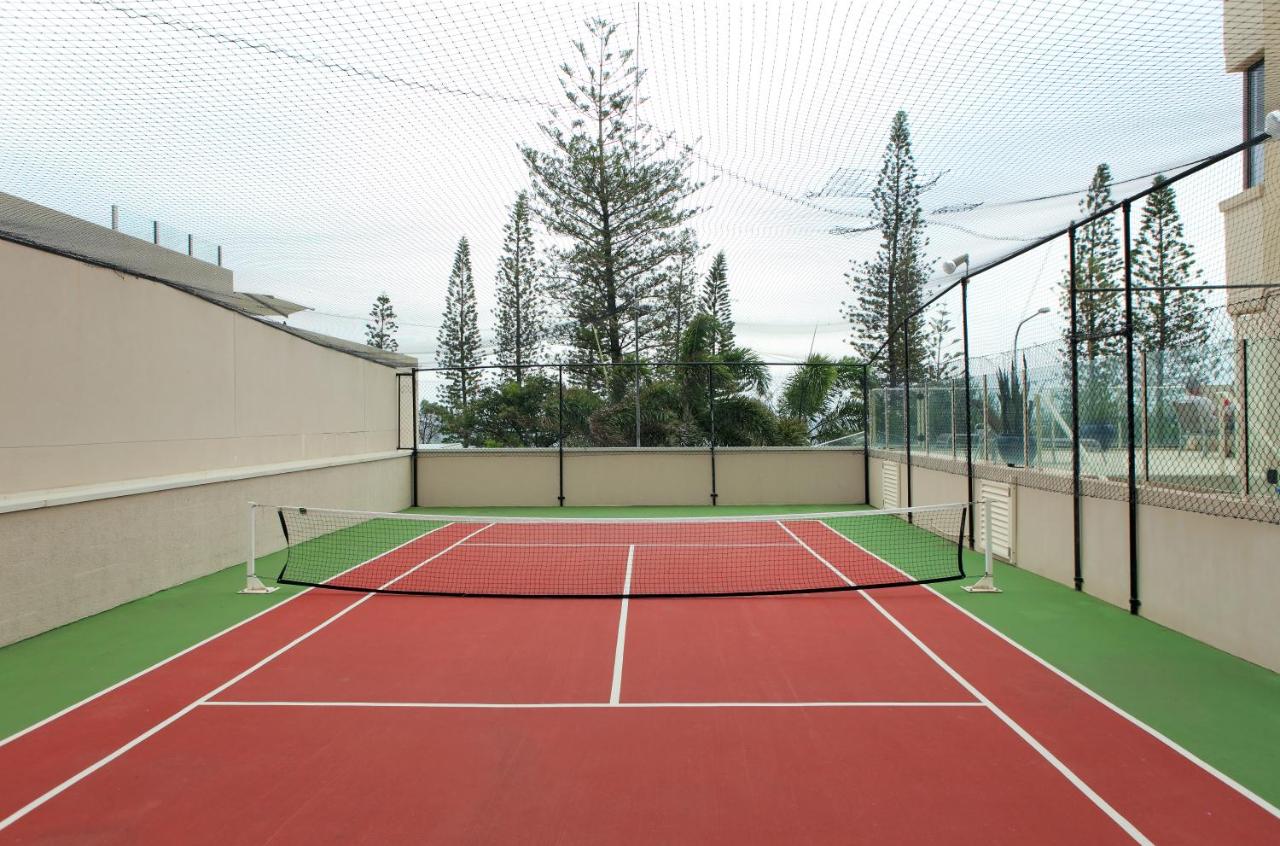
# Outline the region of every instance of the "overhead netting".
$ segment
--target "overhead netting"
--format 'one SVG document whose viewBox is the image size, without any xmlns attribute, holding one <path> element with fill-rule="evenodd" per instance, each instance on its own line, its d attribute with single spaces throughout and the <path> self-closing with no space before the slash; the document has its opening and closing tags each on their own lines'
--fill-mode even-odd
<svg viewBox="0 0 1280 846">
<path fill-rule="evenodd" d="M 0 190 L 106 225 L 112 203 L 124 209 L 121 230 L 210 261 L 220 245 L 239 289 L 272 294 L 311 307 L 289 321 L 302 328 L 362 341 L 373 297 L 385 290 L 398 312 L 398 349 L 434 365 L 451 261 L 460 235 L 471 243 L 483 356 L 494 355 L 495 271 L 510 205 L 531 180 L 518 146 L 548 147 L 539 125 L 568 126 L 559 70 L 598 17 L 618 25 L 613 51 L 634 50 L 636 107 L 626 120 L 650 126 L 669 153 L 688 145 L 697 236 L 699 278 L 717 250 L 726 250 L 738 340 L 767 360 L 800 361 L 812 350 L 839 357 L 851 332 L 840 307 L 850 297 L 844 274 L 880 243 L 872 197 L 895 112 L 907 112 L 917 170 L 929 268 L 958 252 L 969 252 L 975 267 L 1068 222 L 1099 163 L 1109 163 L 1117 196 L 1239 140 L 1242 86 L 1223 44 L 1262 25 L 1262 2 L 1185 2 L 1181 0 L 1044 0 L 844 3 L 598 2 L 427 4 L 383 0 L 258 3 L 247 0 L 10 0 L 0 32 Z M 1034 276 L 1002 277 L 1006 308 L 1025 300 Z M 564 336 L 548 341 L 548 357 L 567 350 Z"/>
</svg>

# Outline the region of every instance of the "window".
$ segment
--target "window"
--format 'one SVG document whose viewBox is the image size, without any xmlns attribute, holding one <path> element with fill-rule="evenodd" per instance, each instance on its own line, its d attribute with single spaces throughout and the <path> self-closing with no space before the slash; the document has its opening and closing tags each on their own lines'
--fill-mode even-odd
<svg viewBox="0 0 1280 846">
<path fill-rule="evenodd" d="M 1246 140 L 1263 132 L 1265 114 L 1263 84 L 1264 80 L 1264 63 L 1260 61 L 1246 70 L 1244 77 L 1245 88 L 1244 97 L 1244 132 Z M 1244 183 L 1246 188 L 1261 184 L 1263 175 L 1263 144 L 1257 144 L 1245 151 Z"/>
</svg>

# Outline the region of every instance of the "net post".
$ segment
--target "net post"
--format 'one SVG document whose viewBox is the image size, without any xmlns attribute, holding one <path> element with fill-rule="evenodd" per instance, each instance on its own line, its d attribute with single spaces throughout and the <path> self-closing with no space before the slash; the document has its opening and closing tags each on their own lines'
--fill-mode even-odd
<svg viewBox="0 0 1280 846">
<path fill-rule="evenodd" d="M 248 504 L 248 546 L 246 564 L 246 581 L 243 589 L 238 592 L 244 594 L 268 594 L 276 591 L 279 587 L 270 587 L 264 584 L 256 574 L 256 529 L 255 512 L 258 505 L 250 500 Z"/>
<path fill-rule="evenodd" d="M 989 501 L 983 499 L 981 503 L 983 514 L 984 565 L 984 573 L 974 584 L 965 586 L 964 591 L 972 593 L 1001 593 L 1001 589 L 996 586 L 994 578 L 993 561 L 991 538 L 991 510 Z"/>
</svg>

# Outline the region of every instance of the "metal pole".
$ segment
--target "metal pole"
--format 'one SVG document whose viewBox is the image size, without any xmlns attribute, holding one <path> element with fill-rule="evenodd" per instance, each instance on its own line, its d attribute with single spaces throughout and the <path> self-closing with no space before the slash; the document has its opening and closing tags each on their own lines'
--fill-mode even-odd
<svg viewBox="0 0 1280 846">
<path fill-rule="evenodd" d="M 717 505 L 718 496 L 716 474 L 716 456 L 715 452 L 716 444 L 715 409 L 714 378 L 714 372 L 711 364 L 707 362 L 709 408 L 710 416 L 710 452 L 711 474 L 711 500 L 713 506 Z"/>
<path fill-rule="evenodd" d="M 869 469 L 869 424 L 872 418 L 869 407 L 869 365 L 865 364 L 863 366 L 861 385 L 863 406 L 862 416 L 863 430 L 863 461 L 864 502 L 870 503 L 869 480 L 870 476 Z"/>
<path fill-rule="evenodd" d="M 256 574 L 256 526 L 255 513 L 257 504 L 251 501 L 248 505 L 248 545 L 246 567 L 246 581 L 243 589 L 238 592 L 244 594 L 270 594 L 279 588 L 266 586 Z"/>
<path fill-rule="evenodd" d="M 1246 498 L 1251 494 L 1250 473 L 1250 452 L 1248 416 L 1249 406 L 1248 347 L 1248 338 L 1241 338 L 1241 378 L 1242 382 L 1241 399 L 1239 414 L 1240 423 L 1241 455 L 1243 471 L 1243 491 Z"/>
<path fill-rule="evenodd" d="M 911 403 L 910 360 L 909 346 L 910 328 L 910 316 L 904 321 L 903 332 L 903 376 L 904 420 L 906 503 L 908 510 L 912 505 L 912 463 L 911 448 L 912 444 L 910 407 Z M 908 523 L 914 523 L 913 514 L 908 512 Z"/>
<path fill-rule="evenodd" d="M 948 387 L 950 435 L 951 449 L 951 458 L 954 460 L 957 456 L 956 432 L 955 421 L 955 389 L 954 378 L 949 380 Z"/>
<path fill-rule="evenodd" d="M 413 448 L 411 457 L 412 463 L 411 477 L 412 491 L 411 503 L 415 507 L 419 507 L 418 476 L 418 459 L 420 440 L 420 431 L 419 417 L 420 411 L 417 370 L 411 370 L 412 388 L 412 439 Z"/>
<path fill-rule="evenodd" d="M 119 231 L 119 207 L 115 204 L 111 204 L 111 229 Z"/>
<path fill-rule="evenodd" d="M 223 249 L 221 245 L 217 245 L 217 266 L 221 267 L 223 264 Z"/>
<path fill-rule="evenodd" d="M 990 462 L 990 428 L 988 418 L 988 408 L 987 399 L 989 395 L 989 378 L 988 374 L 983 374 L 983 381 L 982 410 L 983 424 L 983 442 L 984 460 Z"/>
<path fill-rule="evenodd" d="M 1026 468 L 1031 466 L 1030 443 L 1030 419 L 1029 382 L 1025 356 L 1022 363 L 1022 386 L 1023 450 L 1023 464 Z M 1014 362 L 1014 369 L 1016 374 L 1017 363 Z"/>
<path fill-rule="evenodd" d="M 967 501 L 972 503 L 974 499 L 974 487 L 971 412 L 971 385 L 967 296 L 969 278 L 967 274 L 961 281 L 961 318 L 964 385 L 964 418 L 965 424 Z M 974 520 L 969 520 L 969 547 L 974 548 L 975 533 Z M 984 395 L 983 406 L 985 414 L 985 397 Z"/>
<path fill-rule="evenodd" d="M 557 368 L 558 374 L 558 437 L 557 441 L 558 449 L 558 506 L 563 507 L 565 502 L 564 487 L 564 380 L 563 365 L 559 364 Z"/>
<path fill-rule="evenodd" d="M 923 411 L 922 415 L 923 421 L 923 445 L 926 456 L 930 451 L 929 447 L 930 441 L 929 412 L 931 386 L 926 383 L 924 387 L 923 404 Z"/>
<path fill-rule="evenodd" d="M 1135 431 L 1135 392 L 1131 229 L 1131 204 L 1127 200 L 1122 204 L 1124 243 L 1124 270 L 1125 348 L 1127 404 L 1127 447 L 1128 459 L 1129 539 L 1130 612 L 1137 616 L 1141 603 L 1139 597 L 1139 569 L 1137 528 L 1138 512 Z"/>
<path fill-rule="evenodd" d="M 153 244 L 160 245 L 160 224 L 158 220 L 153 220 Z"/>
<path fill-rule="evenodd" d="M 1079 388 L 1077 322 L 1077 284 L 1075 226 L 1074 222 L 1068 227 L 1069 261 L 1069 347 L 1071 382 L 1071 429 L 1072 449 L 1073 551 L 1073 578 L 1075 590 L 1081 591 L 1083 584 L 1080 536 L 1081 501 L 1079 415 Z"/>
<path fill-rule="evenodd" d="M 194 256 L 194 236 L 189 233 L 187 237 L 187 252 L 188 256 Z"/>
<path fill-rule="evenodd" d="M 641 415 L 640 392 L 640 339 L 638 318 L 639 314 L 637 309 L 633 314 L 633 321 L 635 340 L 634 386 L 635 398 L 635 445 L 638 449 L 641 445 Z"/>
<path fill-rule="evenodd" d="M 1140 391 L 1142 406 L 1142 447 L 1143 481 L 1150 481 L 1150 437 L 1149 414 L 1147 353 L 1145 349 L 1139 352 L 1141 383 Z"/>
</svg>

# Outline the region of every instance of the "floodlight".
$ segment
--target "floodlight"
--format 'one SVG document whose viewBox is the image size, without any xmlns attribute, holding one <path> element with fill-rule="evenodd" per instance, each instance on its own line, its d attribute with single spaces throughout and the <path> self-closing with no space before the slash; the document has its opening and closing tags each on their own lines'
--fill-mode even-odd
<svg viewBox="0 0 1280 846">
<path fill-rule="evenodd" d="M 960 264 L 969 265 L 969 254 L 965 253 L 950 260 L 943 262 L 942 267 L 944 273 L 949 274 L 954 273 Z"/>
<path fill-rule="evenodd" d="M 1273 138 L 1280 137 L 1280 111 L 1272 111 L 1266 115 L 1264 126 L 1265 132 Z"/>
</svg>

